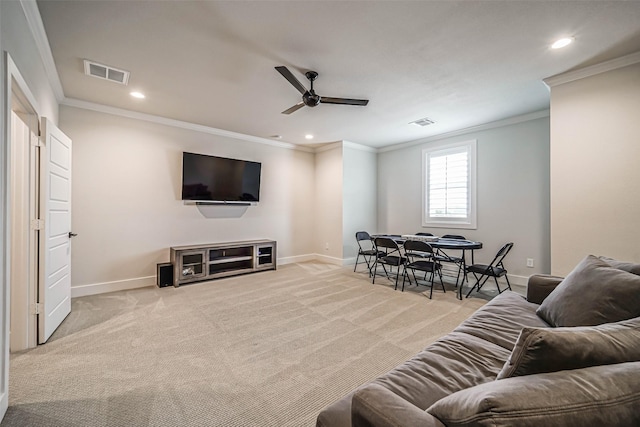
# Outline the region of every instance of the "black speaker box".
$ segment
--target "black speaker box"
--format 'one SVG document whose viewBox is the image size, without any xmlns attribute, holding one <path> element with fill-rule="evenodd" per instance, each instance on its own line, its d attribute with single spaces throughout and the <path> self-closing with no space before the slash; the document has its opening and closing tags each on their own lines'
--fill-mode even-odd
<svg viewBox="0 0 640 427">
<path fill-rule="evenodd" d="M 162 287 L 173 286 L 173 263 L 158 263 L 157 266 L 157 286 Z"/>
</svg>

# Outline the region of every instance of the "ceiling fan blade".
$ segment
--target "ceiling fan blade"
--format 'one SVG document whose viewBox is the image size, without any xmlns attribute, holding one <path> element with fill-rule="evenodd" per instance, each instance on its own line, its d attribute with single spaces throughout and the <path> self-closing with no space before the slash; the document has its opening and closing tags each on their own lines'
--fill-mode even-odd
<svg viewBox="0 0 640 427">
<path fill-rule="evenodd" d="M 327 97 L 321 96 L 320 103 L 331 104 L 355 105 L 358 106 L 366 106 L 369 101 L 367 100 L 354 99 L 342 98 Z"/>
<path fill-rule="evenodd" d="M 301 101 L 288 109 L 282 112 L 282 114 L 290 114 L 296 111 L 301 108 L 305 105 L 304 102 Z"/>
<path fill-rule="evenodd" d="M 286 79 L 303 95 L 308 91 L 302 84 L 291 72 L 287 67 L 283 66 L 278 66 L 274 68 Z"/>
</svg>

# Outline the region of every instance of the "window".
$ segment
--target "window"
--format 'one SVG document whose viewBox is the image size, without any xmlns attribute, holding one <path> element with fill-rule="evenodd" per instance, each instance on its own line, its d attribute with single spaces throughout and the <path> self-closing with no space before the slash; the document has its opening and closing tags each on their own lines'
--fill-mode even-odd
<svg viewBox="0 0 640 427">
<path fill-rule="evenodd" d="M 455 143 L 435 144 L 423 150 L 423 226 L 435 227 L 476 229 L 476 140 Z"/>
</svg>

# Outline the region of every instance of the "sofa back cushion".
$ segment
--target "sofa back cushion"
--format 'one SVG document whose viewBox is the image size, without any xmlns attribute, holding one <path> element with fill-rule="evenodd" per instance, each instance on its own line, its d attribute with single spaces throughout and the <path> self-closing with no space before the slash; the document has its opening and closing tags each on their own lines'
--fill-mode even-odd
<svg viewBox="0 0 640 427">
<path fill-rule="evenodd" d="M 537 314 L 548 323 L 556 327 L 571 326 L 589 326 L 620 321 L 640 316 L 640 276 L 613 267 L 602 259 L 589 255 L 578 264 L 570 274 L 550 293 L 537 310 Z"/>
<path fill-rule="evenodd" d="M 629 320 L 589 327 L 549 328 L 523 328 L 511 355 L 498 375 L 497 379 L 580 368 L 601 365 L 635 361 L 640 361 L 640 317 Z"/>
<path fill-rule="evenodd" d="M 632 263 L 633 262 L 620 261 L 612 258 L 601 256 L 599 258 L 615 268 L 635 274 L 640 276 L 640 264 Z"/>
<path fill-rule="evenodd" d="M 448 427 L 497 426 L 538 427 L 559 426 L 599 426 L 636 427 L 640 425 L 640 362 L 630 362 L 621 364 L 598 366 L 573 370 L 517 377 L 486 383 L 457 392 L 436 402 L 426 410 Z"/>
</svg>

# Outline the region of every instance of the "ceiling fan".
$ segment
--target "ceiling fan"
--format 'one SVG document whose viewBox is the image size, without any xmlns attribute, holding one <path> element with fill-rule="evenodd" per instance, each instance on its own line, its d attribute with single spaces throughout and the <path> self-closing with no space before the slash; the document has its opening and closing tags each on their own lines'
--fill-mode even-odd
<svg viewBox="0 0 640 427">
<path fill-rule="evenodd" d="M 314 71 L 308 71 L 304 74 L 310 81 L 310 88 L 308 91 L 291 72 L 286 66 L 278 66 L 274 68 L 297 89 L 302 95 L 302 101 L 282 112 L 282 114 L 291 114 L 304 106 L 315 107 L 320 103 L 329 104 L 340 104 L 347 105 L 366 106 L 369 101 L 365 100 L 344 98 L 326 97 L 316 94 L 313 88 L 313 82 L 318 77 L 318 73 Z"/>
</svg>

